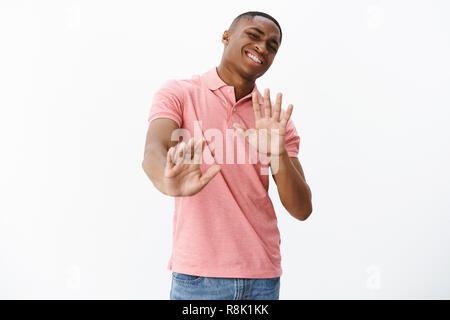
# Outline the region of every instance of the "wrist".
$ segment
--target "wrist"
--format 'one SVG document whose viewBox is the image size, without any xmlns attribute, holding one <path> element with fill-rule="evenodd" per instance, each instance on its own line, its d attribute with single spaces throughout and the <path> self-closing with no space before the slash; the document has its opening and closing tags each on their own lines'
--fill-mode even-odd
<svg viewBox="0 0 450 320">
<path fill-rule="evenodd" d="M 169 195 L 168 191 L 164 182 L 164 179 L 160 180 L 154 179 L 156 180 L 152 180 L 154 186 L 162 193 L 166 195 Z"/>
<path fill-rule="evenodd" d="M 270 159 L 276 159 L 274 158 L 278 159 L 283 157 L 287 157 L 288 155 L 287 149 L 284 147 L 282 148 L 281 148 L 279 152 L 276 154 L 272 154 L 270 155 Z"/>
</svg>

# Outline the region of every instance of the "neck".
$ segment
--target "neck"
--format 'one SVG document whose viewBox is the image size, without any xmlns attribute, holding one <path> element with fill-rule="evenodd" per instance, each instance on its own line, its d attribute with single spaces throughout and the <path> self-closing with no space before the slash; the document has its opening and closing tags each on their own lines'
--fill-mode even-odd
<svg viewBox="0 0 450 320">
<path fill-rule="evenodd" d="M 236 72 L 226 67 L 222 63 L 216 68 L 219 77 L 228 85 L 234 87 L 235 96 L 237 101 L 243 97 L 251 93 L 254 87 L 255 81 L 250 81 L 247 79 L 243 78 Z"/>
</svg>

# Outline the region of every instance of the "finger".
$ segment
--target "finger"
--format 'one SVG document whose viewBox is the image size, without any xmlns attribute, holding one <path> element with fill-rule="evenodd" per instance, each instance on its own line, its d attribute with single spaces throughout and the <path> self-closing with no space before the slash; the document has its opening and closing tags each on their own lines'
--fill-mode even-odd
<svg viewBox="0 0 450 320">
<path fill-rule="evenodd" d="M 258 99 L 257 93 L 256 91 L 252 93 L 253 108 L 255 117 L 255 121 L 259 120 L 261 117 L 260 105 Z"/>
<path fill-rule="evenodd" d="M 177 164 L 183 161 L 184 157 L 184 151 L 186 143 L 183 141 L 180 143 L 179 144 L 175 154 L 175 163 Z"/>
<path fill-rule="evenodd" d="M 185 148 L 186 144 L 183 140 L 183 142 L 181 142 L 178 153 L 178 157 L 179 156 L 181 160 L 183 160 L 185 156 Z"/>
<path fill-rule="evenodd" d="M 189 163 L 192 154 L 191 151 L 191 145 L 192 141 L 190 141 L 194 138 L 190 138 L 189 140 L 182 145 L 181 144 L 179 153 L 181 161 L 181 162 L 185 163 Z M 182 156 L 181 153 L 181 148 L 182 150 Z"/>
<path fill-rule="evenodd" d="M 280 122 L 280 116 L 282 101 L 282 93 L 278 93 L 277 96 L 274 110 L 273 119 L 278 122 Z"/>
<path fill-rule="evenodd" d="M 173 153 L 175 149 L 174 147 L 170 147 L 167 153 L 166 162 L 166 168 L 172 169 L 175 164 L 173 162 Z"/>
<path fill-rule="evenodd" d="M 271 117 L 271 109 L 270 94 L 270 90 L 267 88 L 266 87 L 264 94 L 264 117 L 268 119 L 269 118 Z"/>
<path fill-rule="evenodd" d="M 202 139 L 202 144 L 201 149 L 203 150 L 206 144 L 206 139 Z"/>
<path fill-rule="evenodd" d="M 171 153 L 171 157 L 172 163 L 176 164 L 177 162 L 177 153 L 179 149 L 179 144 L 178 144 L 171 148 L 173 148 L 173 149 Z"/>
<path fill-rule="evenodd" d="M 193 139 L 192 144 L 191 151 L 192 149 L 192 160 L 194 158 L 195 152 L 195 148 L 196 142 L 195 144 L 195 139 Z"/>
<path fill-rule="evenodd" d="M 204 139 L 203 138 L 201 139 L 195 143 L 194 152 L 194 163 L 197 164 L 201 163 L 201 162 L 203 147 L 205 143 Z"/>
<path fill-rule="evenodd" d="M 285 113 L 283 119 L 279 122 L 285 127 L 286 127 L 288 120 L 289 120 L 293 110 L 293 106 L 291 103 L 288 107 L 287 111 Z"/>
<path fill-rule="evenodd" d="M 204 186 L 213 178 L 214 178 L 221 169 L 220 165 L 216 165 L 212 166 L 201 176 L 200 181 L 203 186 Z"/>
<path fill-rule="evenodd" d="M 192 159 L 194 155 L 194 139 L 195 138 L 191 137 L 188 142 L 185 148 L 185 151 L 186 155 L 185 160 L 187 160 L 187 162 L 190 162 Z"/>
<path fill-rule="evenodd" d="M 200 152 L 203 153 L 203 151 L 205 148 L 206 143 L 206 139 L 202 138 L 201 140 L 200 147 Z"/>
</svg>

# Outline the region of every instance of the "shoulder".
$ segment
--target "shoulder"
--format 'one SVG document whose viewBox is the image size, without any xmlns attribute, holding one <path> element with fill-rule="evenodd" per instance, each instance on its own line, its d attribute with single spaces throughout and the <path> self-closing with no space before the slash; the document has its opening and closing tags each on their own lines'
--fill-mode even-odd
<svg viewBox="0 0 450 320">
<path fill-rule="evenodd" d="M 167 80 L 162 84 L 161 89 L 164 90 L 168 90 L 181 96 L 202 88 L 202 80 L 200 75 L 194 75 L 189 78 L 174 78 Z"/>
</svg>

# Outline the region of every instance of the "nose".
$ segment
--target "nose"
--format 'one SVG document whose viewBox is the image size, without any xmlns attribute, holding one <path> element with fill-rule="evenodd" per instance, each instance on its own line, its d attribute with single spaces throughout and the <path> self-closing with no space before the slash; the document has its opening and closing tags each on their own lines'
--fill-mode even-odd
<svg viewBox="0 0 450 320">
<path fill-rule="evenodd" d="M 257 51 L 263 55 L 263 57 L 267 57 L 268 53 L 268 51 L 265 45 L 264 44 L 262 45 L 256 45 L 256 47 Z"/>
</svg>

